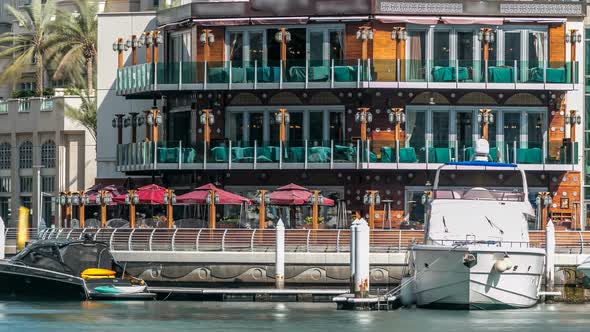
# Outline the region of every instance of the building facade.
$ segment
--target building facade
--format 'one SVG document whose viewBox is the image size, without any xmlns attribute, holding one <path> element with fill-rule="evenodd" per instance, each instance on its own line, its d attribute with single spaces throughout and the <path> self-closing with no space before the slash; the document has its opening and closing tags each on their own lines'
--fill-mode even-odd
<svg viewBox="0 0 590 332">
<path fill-rule="evenodd" d="M 58 196 L 59 192 L 80 191 L 93 185 L 96 174 L 96 149 L 95 140 L 87 129 L 64 114 L 67 107 L 80 107 L 80 98 L 76 96 L 66 96 L 59 90 L 53 98 L 8 99 L 0 103 L 0 215 L 10 227 L 17 223 L 18 209 L 21 205 L 30 208 L 33 216 L 31 220 L 35 225 L 39 210 L 47 225 L 59 225 L 59 212 L 52 199 Z M 42 193 L 42 205 L 39 209 L 39 188 Z"/>
<path fill-rule="evenodd" d="M 471 160 L 476 140 L 484 136 L 490 143 L 490 157 L 495 161 L 515 163 L 527 171 L 530 201 L 535 205 L 537 196 L 550 195 L 550 204 L 537 209 L 563 229 L 582 229 L 586 226 L 583 188 L 584 92 L 582 78 L 585 1 L 538 1 L 532 2 L 451 0 L 424 3 L 408 0 L 315 1 L 301 3 L 286 1 L 234 1 L 214 3 L 195 2 L 157 12 L 126 15 L 102 15 L 99 20 L 99 89 L 99 182 L 119 177 L 155 180 L 180 192 L 206 182 L 215 182 L 230 190 L 252 195 L 256 189 L 274 188 L 292 182 L 313 188 L 338 199 L 341 206 L 366 214 L 368 210 L 363 198 L 368 190 L 378 190 L 384 202 L 377 207 L 377 227 L 419 227 L 425 218 L 421 198 L 431 185 L 435 170 L 444 162 Z M 484 168 L 466 175 L 451 174 L 445 181 L 447 186 L 460 186 L 477 181 L 488 187 L 514 187 L 519 181 L 501 172 Z M 121 50 L 121 67 L 117 70 L 117 53 L 107 48 L 119 38 L 126 40 L 155 29 L 163 37 L 156 47 Z M 163 118 L 158 126 L 113 129 L 111 121 L 144 114 Z M 125 29 L 113 29 L 113 21 L 124 22 Z M 543 223 L 532 223 L 531 228 L 542 227 Z"/>
</svg>

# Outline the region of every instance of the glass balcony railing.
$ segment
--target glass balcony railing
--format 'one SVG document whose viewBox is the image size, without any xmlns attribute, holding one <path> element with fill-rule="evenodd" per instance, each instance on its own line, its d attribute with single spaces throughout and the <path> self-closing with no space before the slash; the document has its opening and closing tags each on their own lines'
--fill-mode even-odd
<svg viewBox="0 0 590 332">
<path fill-rule="evenodd" d="M 307 86 L 326 87 L 348 87 L 352 84 L 361 85 L 373 82 L 392 83 L 449 83 L 526 84 L 579 84 L 578 71 L 578 62 L 501 61 L 447 60 L 426 61 L 413 59 L 403 60 L 394 60 L 370 59 L 365 61 L 357 60 L 326 60 L 312 61 L 306 60 L 268 61 L 260 62 L 256 61 L 196 62 L 158 63 L 154 69 L 154 64 L 142 64 L 123 68 L 118 71 L 118 90 L 130 93 L 158 88 L 163 89 L 178 89 L 181 85 L 200 84 L 194 89 L 221 88 L 229 88 L 233 85 L 244 85 L 236 88 L 253 88 L 259 84 L 275 84 L 278 89 L 287 83 L 287 87 Z"/>
<path fill-rule="evenodd" d="M 173 168 L 187 167 L 186 164 L 199 164 L 199 169 L 206 165 L 240 165 L 275 164 L 280 167 L 287 165 L 292 168 L 323 167 L 318 165 L 348 164 L 352 168 L 362 168 L 366 163 L 389 164 L 439 164 L 458 161 L 469 161 L 474 159 L 475 155 L 474 147 L 455 141 L 434 142 L 428 141 L 417 142 L 391 141 L 331 141 L 313 140 L 277 142 L 215 140 L 208 144 L 202 143 L 194 145 L 181 142 L 135 143 L 119 145 L 117 149 L 118 166 L 155 167 L 159 165 L 169 165 Z M 547 146 L 541 142 L 491 142 L 488 161 L 536 165 L 550 164 L 555 165 L 578 165 L 578 143 L 571 143 L 560 146 Z"/>
<path fill-rule="evenodd" d="M 8 103 L 4 101 L 3 101 L 1 102 L 0 103 L 0 114 L 3 113 L 8 113 Z"/>
</svg>

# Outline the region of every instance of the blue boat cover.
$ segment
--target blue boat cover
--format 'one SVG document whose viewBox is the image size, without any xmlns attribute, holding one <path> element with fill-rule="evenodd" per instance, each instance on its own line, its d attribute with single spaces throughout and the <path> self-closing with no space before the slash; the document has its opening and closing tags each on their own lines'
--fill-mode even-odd
<svg viewBox="0 0 590 332">
<path fill-rule="evenodd" d="M 465 166 L 474 166 L 493 167 L 503 167 L 516 168 L 517 166 L 516 164 L 504 163 L 497 162 L 477 161 L 466 161 L 462 162 L 449 162 L 444 165 Z"/>
</svg>

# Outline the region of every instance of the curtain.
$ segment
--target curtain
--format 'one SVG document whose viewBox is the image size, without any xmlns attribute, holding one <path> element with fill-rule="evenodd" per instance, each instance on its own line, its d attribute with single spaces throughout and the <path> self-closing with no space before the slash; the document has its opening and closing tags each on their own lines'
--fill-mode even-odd
<svg viewBox="0 0 590 332">
<path fill-rule="evenodd" d="M 410 32 L 409 39 L 408 37 L 410 51 L 409 56 L 409 80 L 420 80 L 424 78 L 424 62 L 422 48 L 423 40 L 423 33 L 418 31 L 416 32 Z"/>
</svg>

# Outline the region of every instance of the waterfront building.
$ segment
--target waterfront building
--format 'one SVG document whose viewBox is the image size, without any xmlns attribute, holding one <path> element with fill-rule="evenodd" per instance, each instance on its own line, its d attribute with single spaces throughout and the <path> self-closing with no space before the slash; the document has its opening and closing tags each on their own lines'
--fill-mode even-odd
<svg viewBox="0 0 590 332">
<path fill-rule="evenodd" d="M 371 200 L 368 190 L 378 190 L 382 202 L 376 208 L 376 227 L 419 227 L 424 219 L 421 198 L 430 185 L 434 171 L 443 162 L 471 160 L 476 140 L 483 137 L 489 141 L 491 156 L 495 161 L 516 163 L 527 171 L 531 201 L 543 216 L 551 218 L 560 229 L 584 229 L 586 207 L 582 198 L 583 176 L 584 103 L 583 74 L 585 1 L 538 1 L 530 2 L 453 0 L 429 2 L 406 0 L 311 1 L 271 1 L 196 1 L 156 12 L 101 14 L 99 18 L 98 104 L 99 110 L 98 181 L 107 183 L 130 176 L 137 183 L 155 180 L 180 192 L 208 182 L 219 183 L 228 190 L 252 196 L 257 189 L 270 189 L 292 182 L 322 190 L 325 196 L 337 198 L 340 206 L 367 214 Z M 498 171 L 474 174 L 483 182 L 498 187 L 510 187 L 515 180 Z M 463 179 L 449 175 L 448 184 L 461 185 Z M 544 225 L 531 222 L 532 228 Z"/>
</svg>

